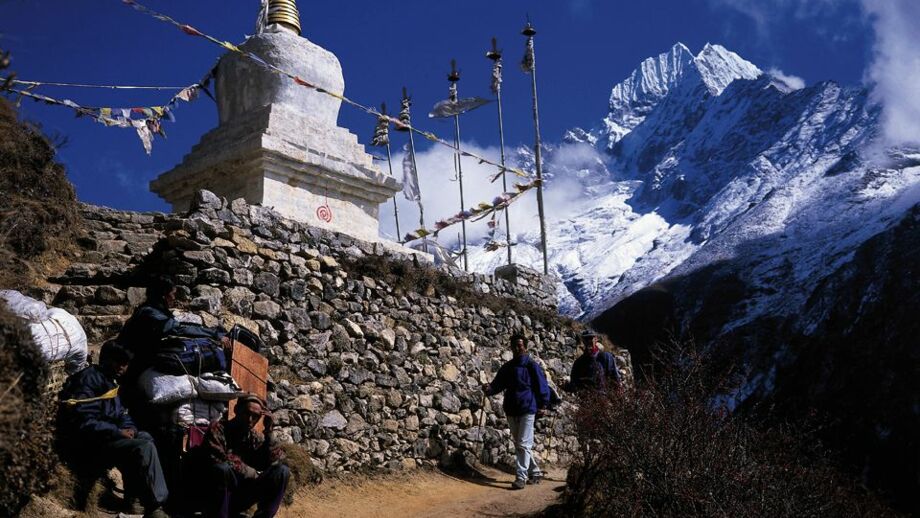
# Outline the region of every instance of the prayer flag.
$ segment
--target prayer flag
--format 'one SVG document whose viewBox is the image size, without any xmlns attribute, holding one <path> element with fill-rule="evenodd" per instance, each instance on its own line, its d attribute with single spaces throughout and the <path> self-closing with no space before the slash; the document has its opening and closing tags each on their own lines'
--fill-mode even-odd
<svg viewBox="0 0 920 518">
<path fill-rule="evenodd" d="M 456 100 L 442 100 L 435 104 L 432 110 L 429 114 L 429 118 L 447 118 L 462 114 L 487 104 L 492 101 L 477 97 L 473 97 Z"/>
</svg>

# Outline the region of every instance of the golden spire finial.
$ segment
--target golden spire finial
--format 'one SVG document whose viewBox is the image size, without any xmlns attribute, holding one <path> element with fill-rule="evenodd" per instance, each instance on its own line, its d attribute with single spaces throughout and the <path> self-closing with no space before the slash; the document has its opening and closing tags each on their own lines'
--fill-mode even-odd
<svg viewBox="0 0 920 518">
<path fill-rule="evenodd" d="M 301 34 L 301 29 L 298 12 L 295 0 L 270 0 L 268 10 L 268 24 L 280 24 L 292 29 L 299 35 Z"/>
</svg>

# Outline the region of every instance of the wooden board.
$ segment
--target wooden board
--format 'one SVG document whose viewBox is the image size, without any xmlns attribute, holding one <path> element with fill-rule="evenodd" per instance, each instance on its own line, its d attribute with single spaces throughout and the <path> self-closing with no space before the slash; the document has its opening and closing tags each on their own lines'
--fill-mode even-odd
<svg viewBox="0 0 920 518">
<path fill-rule="evenodd" d="M 264 400 L 267 398 L 268 359 L 242 344 L 234 341 L 232 345 L 230 374 L 244 392 L 255 394 Z M 229 402 L 229 416 L 233 418 L 236 401 Z M 262 431 L 263 427 L 262 420 L 256 426 L 257 431 Z"/>
</svg>

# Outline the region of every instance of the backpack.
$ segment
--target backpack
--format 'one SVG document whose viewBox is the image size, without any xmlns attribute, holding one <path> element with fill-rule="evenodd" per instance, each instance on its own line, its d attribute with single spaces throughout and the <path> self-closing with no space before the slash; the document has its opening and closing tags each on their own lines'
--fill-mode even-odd
<svg viewBox="0 0 920 518">
<path fill-rule="evenodd" d="M 229 365 L 225 351 L 218 342 L 210 338 L 202 337 L 167 337 L 162 340 L 161 346 L 155 355 L 153 367 L 161 373 L 173 375 L 188 375 L 197 376 L 203 373 L 229 370 Z"/>
</svg>

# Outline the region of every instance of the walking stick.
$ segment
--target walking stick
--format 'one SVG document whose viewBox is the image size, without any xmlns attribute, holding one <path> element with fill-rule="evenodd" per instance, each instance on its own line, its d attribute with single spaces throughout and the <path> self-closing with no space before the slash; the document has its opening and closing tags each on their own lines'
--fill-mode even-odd
<svg viewBox="0 0 920 518">
<path fill-rule="evenodd" d="M 486 395 L 483 391 L 480 408 L 480 414 L 479 435 L 481 444 L 479 450 L 480 450 L 477 456 L 477 460 L 481 462 L 484 451 L 484 433 L 485 411 Z"/>
</svg>

